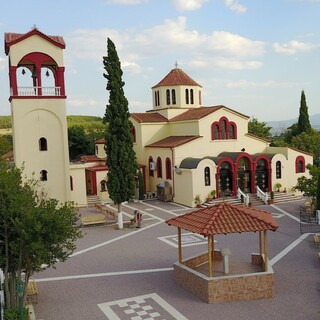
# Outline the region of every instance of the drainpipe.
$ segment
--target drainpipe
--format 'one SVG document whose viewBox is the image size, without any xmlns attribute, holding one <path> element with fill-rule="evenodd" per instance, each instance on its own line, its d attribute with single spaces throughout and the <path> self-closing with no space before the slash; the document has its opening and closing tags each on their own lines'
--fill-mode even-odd
<svg viewBox="0 0 320 320">
<path fill-rule="evenodd" d="M 174 156 L 174 149 L 172 148 L 170 148 L 172 155 L 172 160 L 171 164 L 172 168 L 171 167 L 172 173 L 172 186 L 173 184 L 172 189 L 172 200 L 174 200 L 175 194 L 175 176 L 174 165 L 175 161 Z"/>
</svg>

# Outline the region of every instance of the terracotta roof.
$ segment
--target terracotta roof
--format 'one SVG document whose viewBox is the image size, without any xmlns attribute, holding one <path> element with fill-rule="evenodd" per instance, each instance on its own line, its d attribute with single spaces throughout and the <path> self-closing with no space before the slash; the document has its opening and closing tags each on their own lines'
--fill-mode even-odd
<svg viewBox="0 0 320 320">
<path fill-rule="evenodd" d="M 33 28 L 32 30 L 24 34 L 16 33 L 5 33 L 5 53 L 8 54 L 10 46 L 19 42 L 33 35 L 38 35 L 52 43 L 59 47 L 64 49 L 66 45 L 63 38 L 64 37 L 58 36 L 47 35 L 43 33 L 36 28 Z"/>
<path fill-rule="evenodd" d="M 184 144 L 199 138 L 202 136 L 170 136 L 168 137 L 167 137 L 158 141 L 148 145 L 146 145 L 146 147 L 163 148 L 172 148 L 177 147 Z"/>
<path fill-rule="evenodd" d="M 99 166 L 98 166 L 86 168 L 86 170 L 92 171 L 94 172 L 99 171 L 103 171 L 108 170 L 108 166 L 105 165 L 101 166 L 103 165 Z"/>
<path fill-rule="evenodd" d="M 189 109 L 185 112 L 170 119 L 170 122 L 182 121 L 191 120 L 197 120 L 202 118 L 222 108 L 224 108 L 224 106 L 220 105 L 221 106 L 206 107 L 202 107 Z"/>
<path fill-rule="evenodd" d="M 106 140 L 104 138 L 100 138 L 100 139 L 95 140 L 95 144 L 105 144 Z"/>
<path fill-rule="evenodd" d="M 154 112 L 149 112 L 151 113 L 132 113 L 130 114 L 133 119 L 140 123 L 155 122 L 166 122 L 168 121 L 167 118 L 166 118 L 158 113 Z"/>
<path fill-rule="evenodd" d="M 106 157 L 102 158 L 100 158 L 95 155 L 85 155 L 81 156 L 80 160 L 82 161 L 80 162 L 86 162 L 84 163 L 90 162 L 105 161 L 106 161 Z"/>
<path fill-rule="evenodd" d="M 197 86 L 201 86 L 184 72 L 184 71 L 178 68 L 175 68 L 170 71 L 159 83 L 152 87 L 153 88 L 159 87 L 162 86 L 176 86 L 180 85 Z"/>
<path fill-rule="evenodd" d="M 276 231 L 278 226 L 271 213 L 250 207 L 246 207 L 239 205 L 229 204 L 223 202 L 218 204 L 176 217 L 166 221 L 168 225 L 176 226 L 188 231 L 205 236 L 211 235 L 235 233 L 250 232 L 263 231 L 267 230 Z"/>
<path fill-rule="evenodd" d="M 14 152 L 12 151 L 10 151 L 1 156 L 5 161 L 14 161 Z"/>
</svg>

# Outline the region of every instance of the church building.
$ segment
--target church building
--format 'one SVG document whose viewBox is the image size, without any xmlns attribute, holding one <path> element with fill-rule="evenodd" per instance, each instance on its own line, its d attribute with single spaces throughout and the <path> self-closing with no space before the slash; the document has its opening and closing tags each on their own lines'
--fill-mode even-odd
<svg viewBox="0 0 320 320">
<path fill-rule="evenodd" d="M 279 183 L 288 190 L 295 186 L 299 177 L 309 175 L 305 165 L 313 162 L 313 157 L 308 153 L 291 148 L 270 147 L 270 141 L 248 134 L 249 116 L 222 105 L 206 107 L 202 105 L 202 86 L 177 67 L 172 70 L 158 83 L 152 87 L 152 110 L 142 113 L 131 113 L 132 132 L 139 168 L 142 172 L 146 194 L 159 194 L 159 190 L 169 190 L 162 199 L 166 201 L 173 201 L 190 207 L 194 206 L 196 197 L 204 201 L 213 190 L 217 197 L 235 196 L 240 191 L 247 195 L 258 191 L 269 192 L 275 189 L 275 184 Z M 46 193 L 62 202 L 72 200 L 79 206 L 88 206 L 90 196 L 102 202 L 110 201 L 107 188 L 107 175 L 108 169 L 105 164 L 104 139 L 96 141 L 95 155 L 83 156 L 80 163 L 69 163 L 67 131 L 66 104 L 67 97 L 65 88 L 63 54 L 65 43 L 62 37 L 46 35 L 35 28 L 25 34 L 5 33 L 5 52 L 9 59 L 10 98 L 13 128 L 14 160 L 17 167 L 25 166 L 24 173 L 39 180 Z"/>
</svg>

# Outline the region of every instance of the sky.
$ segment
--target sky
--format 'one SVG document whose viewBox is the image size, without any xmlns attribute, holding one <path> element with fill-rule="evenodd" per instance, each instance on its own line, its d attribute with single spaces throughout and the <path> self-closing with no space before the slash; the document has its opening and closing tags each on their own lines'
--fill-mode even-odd
<svg viewBox="0 0 320 320">
<path fill-rule="evenodd" d="M 89 115 L 103 117 L 108 100 L 102 58 L 107 55 L 106 43 L 108 37 L 114 42 L 120 59 L 125 83 L 124 91 L 129 103 L 129 112 L 143 112 L 152 109 L 152 87 L 165 77 L 176 64 L 202 86 L 203 106 L 223 105 L 261 121 L 274 121 L 298 118 L 299 114 L 301 90 L 305 91 L 309 115 L 320 114 L 320 0 L 81 0 L 30 0 L 26 3 L 20 0 L 2 1 L 0 17 L 0 42 L 4 44 L 4 32 L 27 33 L 35 26 L 46 35 L 62 35 L 66 43 L 64 57 L 68 115 Z M 3 45 L 0 55 L 0 115 L 10 115 L 8 69 L 8 58 L 5 54 Z"/>
</svg>

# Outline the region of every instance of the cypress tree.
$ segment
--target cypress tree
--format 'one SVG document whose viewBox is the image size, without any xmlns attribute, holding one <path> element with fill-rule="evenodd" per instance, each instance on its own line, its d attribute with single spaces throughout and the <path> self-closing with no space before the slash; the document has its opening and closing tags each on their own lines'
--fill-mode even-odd
<svg viewBox="0 0 320 320">
<path fill-rule="evenodd" d="M 107 159 L 106 164 L 109 168 L 107 185 L 110 198 L 118 205 L 118 225 L 120 229 L 124 228 L 121 209 L 121 203 L 130 200 L 135 195 L 135 177 L 137 170 L 136 156 L 133 147 L 133 140 L 131 132 L 131 124 L 129 117 L 128 102 L 124 94 L 123 88 L 125 83 L 122 80 L 123 73 L 121 69 L 121 65 L 118 56 L 114 43 L 108 37 L 107 42 L 107 56 L 103 58 L 104 69 L 107 72 L 102 75 L 107 79 L 107 84 L 106 88 L 109 92 L 109 102 L 106 107 L 104 119 L 108 124 L 106 135 L 106 147 Z"/>
<path fill-rule="evenodd" d="M 301 95 L 300 107 L 298 123 L 297 134 L 300 134 L 304 132 L 310 132 L 312 128 L 310 122 L 308 113 L 308 109 L 305 95 L 304 90 L 302 90 Z"/>
</svg>

